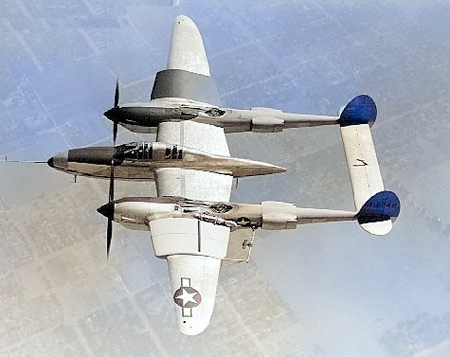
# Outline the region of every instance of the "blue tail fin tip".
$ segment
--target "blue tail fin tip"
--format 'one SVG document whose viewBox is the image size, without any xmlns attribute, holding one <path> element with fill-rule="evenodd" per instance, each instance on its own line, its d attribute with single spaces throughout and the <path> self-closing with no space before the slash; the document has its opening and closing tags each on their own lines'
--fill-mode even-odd
<svg viewBox="0 0 450 357">
<path fill-rule="evenodd" d="M 377 113 L 377 109 L 375 103 L 371 97 L 367 95 L 359 95 L 351 100 L 344 109 L 341 114 L 339 119 L 339 123 L 341 127 L 353 125 L 366 124 L 373 125 L 376 119 Z"/>
<path fill-rule="evenodd" d="M 378 222 L 390 220 L 394 222 L 399 215 L 400 211 L 400 201 L 398 197 L 394 192 L 390 191 L 381 191 L 370 198 L 362 207 L 358 213 L 356 217 L 359 223 L 361 224 Z"/>
</svg>

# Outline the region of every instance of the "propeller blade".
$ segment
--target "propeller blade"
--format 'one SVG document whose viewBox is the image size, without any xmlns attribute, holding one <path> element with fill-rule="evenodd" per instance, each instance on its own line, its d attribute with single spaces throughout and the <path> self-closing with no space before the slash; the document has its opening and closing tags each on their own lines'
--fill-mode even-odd
<svg viewBox="0 0 450 357">
<path fill-rule="evenodd" d="M 112 234 L 112 217 L 108 217 L 107 230 L 107 258 L 109 258 L 110 246 L 111 246 Z"/>
<path fill-rule="evenodd" d="M 116 108 L 118 107 L 119 99 L 119 83 L 117 78 L 116 81 L 115 93 L 114 102 L 114 108 Z M 116 141 L 118 128 L 118 125 L 116 120 L 114 120 L 113 123 L 113 142 L 114 146 L 116 145 Z"/>
<path fill-rule="evenodd" d="M 109 195 L 109 203 L 113 201 L 114 201 L 114 164 L 114 157 L 111 161 L 111 169 L 110 178 Z"/>
<path fill-rule="evenodd" d="M 107 233 L 107 258 L 109 257 L 109 253 L 111 244 L 112 236 L 113 228 L 112 230 L 112 225 L 114 217 L 114 202 L 113 204 L 114 198 L 114 156 L 111 161 L 111 165 L 109 193 L 109 208 L 113 210 L 108 214 Z"/>
<path fill-rule="evenodd" d="M 111 244 L 112 236 L 112 225 L 114 217 L 114 204 L 112 203 L 114 200 L 114 158 L 111 163 L 111 174 L 110 178 L 109 197 L 109 207 L 112 211 L 108 212 L 107 235 L 107 257 L 109 257 L 109 253 Z"/>
<path fill-rule="evenodd" d="M 114 201 L 114 175 L 115 157 L 113 156 L 111 160 L 110 174 L 109 197 L 109 203 L 108 207 L 113 210 L 107 213 L 108 220 L 107 227 L 107 257 L 109 257 L 109 253 L 112 239 L 113 230 L 112 225 L 113 227 L 114 211 L 114 204 L 110 204 Z M 118 124 L 116 120 L 112 119 L 113 121 L 113 146 L 116 146 L 117 133 L 118 129 Z M 114 100 L 114 108 L 118 107 L 119 99 L 119 83 L 116 79 L 115 95 Z"/>
<path fill-rule="evenodd" d="M 116 120 L 114 120 L 113 123 L 113 145 L 115 148 L 116 144 L 117 134 L 118 128 L 118 124 Z"/>
<path fill-rule="evenodd" d="M 114 107 L 117 107 L 119 102 L 119 83 L 117 78 L 116 82 L 115 93 L 114 103 Z"/>
</svg>

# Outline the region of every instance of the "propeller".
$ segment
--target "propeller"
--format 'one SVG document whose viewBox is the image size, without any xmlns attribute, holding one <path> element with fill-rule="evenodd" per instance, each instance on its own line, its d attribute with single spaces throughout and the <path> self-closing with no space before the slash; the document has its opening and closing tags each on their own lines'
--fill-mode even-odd
<svg viewBox="0 0 450 357">
<path fill-rule="evenodd" d="M 113 230 L 114 208 L 114 175 L 115 157 L 114 153 L 111 160 L 110 174 L 109 195 L 108 203 L 107 216 L 106 214 L 108 220 L 107 225 L 107 238 L 106 236 L 107 244 L 107 257 L 109 257 L 109 253 L 112 239 Z M 119 98 L 119 83 L 117 79 L 116 81 L 114 101 L 114 108 L 118 108 Z M 117 120 L 113 120 L 113 146 L 116 146 L 117 133 L 118 129 L 118 124 Z"/>
</svg>

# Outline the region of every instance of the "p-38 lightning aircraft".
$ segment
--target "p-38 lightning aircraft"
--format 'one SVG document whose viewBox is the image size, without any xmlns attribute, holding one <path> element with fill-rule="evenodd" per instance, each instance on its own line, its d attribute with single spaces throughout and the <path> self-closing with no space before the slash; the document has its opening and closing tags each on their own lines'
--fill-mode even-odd
<svg viewBox="0 0 450 357">
<path fill-rule="evenodd" d="M 117 84 L 114 107 L 104 113 L 114 124 L 113 135 L 115 144 L 118 124 L 137 132 L 157 132 L 156 142 L 138 142 L 107 148 L 89 148 L 75 149 L 55 156 L 48 161 L 49 166 L 76 175 L 110 178 L 109 202 L 97 210 L 108 218 L 107 249 L 109 253 L 112 234 L 112 221 L 117 222 L 130 229 L 150 231 L 155 255 L 168 261 L 173 299 L 181 332 L 188 335 L 196 335 L 204 331 L 208 325 L 213 311 L 220 268 L 223 263 L 247 261 L 256 229 L 295 229 L 299 224 L 356 220 L 366 231 L 376 235 L 388 234 L 400 210 L 400 202 L 393 192 L 385 191 L 375 152 L 370 129 L 376 118 L 376 105 L 369 96 L 361 95 L 351 100 L 338 116 L 300 115 L 264 108 L 245 110 L 220 108 L 216 86 L 210 76 L 209 66 L 201 36 L 194 22 L 186 16 L 178 16 L 174 23 L 167 68 L 157 73 L 150 102 L 119 105 Z M 249 160 L 230 158 L 225 132 L 259 131 L 272 132 L 284 129 L 318 125 L 338 125 L 341 133 L 353 190 L 355 210 L 349 211 L 295 207 L 291 203 L 265 202 L 258 204 L 229 203 L 233 177 L 240 177 L 282 172 L 284 168 Z M 158 197 L 130 197 L 114 200 L 114 178 L 125 179 L 155 180 Z"/>
</svg>

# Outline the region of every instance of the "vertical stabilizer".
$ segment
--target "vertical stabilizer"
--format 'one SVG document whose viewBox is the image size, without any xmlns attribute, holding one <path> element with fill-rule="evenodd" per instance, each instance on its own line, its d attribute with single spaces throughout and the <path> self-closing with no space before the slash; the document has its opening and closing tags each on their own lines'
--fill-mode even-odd
<svg viewBox="0 0 450 357">
<path fill-rule="evenodd" d="M 356 217 L 356 218 L 363 229 L 372 234 L 377 235 L 384 235 L 390 232 L 393 224 L 398 217 L 400 213 L 401 204 L 399 199 L 395 193 L 390 191 L 381 191 L 370 198 L 361 208 Z"/>
</svg>

